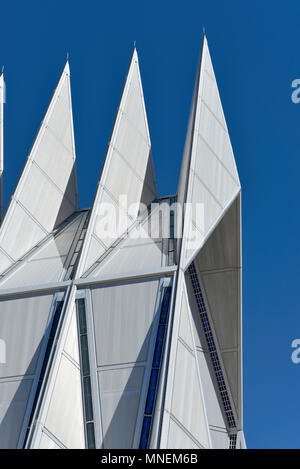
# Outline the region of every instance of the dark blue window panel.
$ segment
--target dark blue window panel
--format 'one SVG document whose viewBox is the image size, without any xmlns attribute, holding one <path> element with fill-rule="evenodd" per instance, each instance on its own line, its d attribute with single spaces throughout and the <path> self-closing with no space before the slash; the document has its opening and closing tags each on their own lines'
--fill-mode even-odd
<svg viewBox="0 0 300 469">
<path fill-rule="evenodd" d="M 87 332 L 86 322 L 85 307 L 84 299 L 79 299 L 78 301 L 77 299 L 78 310 L 79 326 L 80 334 L 86 334 Z"/>
<path fill-rule="evenodd" d="M 93 419 L 93 415 L 92 396 L 91 387 L 90 376 L 88 376 L 83 378 L 84 395 L 85 405 L 85 418 L 87 422 L 92 421 Z"/>
<path fill-rule="evenodd" d="M 160 324 L 166 324 L 169 308 L 170 299 L 171 295 L 171 287 L 167 287 L 165 290 L 162 304 L 161 311 L 160 320 Z"/>
<path fill-rule="evenodd" d="M 150 432 L 151 421 L 151 417 L 144 416 L 143 425 L 141 435 L 140 445 L 139 448 L 142 449 L 147 449 L 148 445 L 148 441 Z"/>
<path fill-rule="evenodd" d="M 83 376 L 86 376 L 90 374 L 89 360 L 88 347 L 88 342 L 87 335 L 81 335 L 80 338 L 81 351 L 82 371 Z"/>
<path fill-rule="evenodd" d="M 95 443 L 94 424 L 92 423 L 88 423 L 87 422 L 86 427 L 87 443 L 88 449 L 94 449 L 96 448 Z"/>
<path fill-rule="evenodd" d="M 150 379 L 146 403 L 145 413 L 146 415 L 150 415 L 152 414 L 155 396 L 159 370 L 157 369 L 152 369 Z"/>
<path fill-rule="evenodd" d="M 85 299 L 79 299 L 76 301 L 77 305 L 77 314 L 79 329 L 80 354 L 81 362 L 81 374 L 83 394 L 84 406 L 85 428 L 86 444 L 89 449 L 96 449 L 95 440 L 93 409 L 92 395 L 90 374 L 89 355 L 88 347 L 87 326 L 86 322 Z"/>
<path fill-rule="evenodd" d="M 159 325 L 155 347 L 154 354 L 153 362 L 152 367 L 155 368 L 159 368 L 161 359 L 163 344 L 164 341 L 165 327 L 164 325 Z"/>
</svg>

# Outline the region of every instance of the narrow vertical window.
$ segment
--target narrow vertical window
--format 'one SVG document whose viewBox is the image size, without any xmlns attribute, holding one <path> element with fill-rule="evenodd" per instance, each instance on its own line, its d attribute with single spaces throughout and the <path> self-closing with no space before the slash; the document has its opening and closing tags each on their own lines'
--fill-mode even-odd
<svg viewBox="0 0 300 469">
<path fill-rule="evenodd" d="M 92 396 L 90 370 L 88 340 L 86 318 L 85 299 L 78 299 L 76 302 L 77 312 L 77 316 L 79 339 L 80 358 L 83 402 L 85 426 L 86 443 L 88 449 L 96 449 L 95 441 L 94 422 L 93 409 Z"/>
<path fill-rule="evenodd" d="M 172 287 L 169 286 L 164 288 L 162 304 L 161 306 L 159 323 L 157 333 L 152 365 L 144 414 L 143 424 L 142 428 L 139 449 L 147 449 L 148 447 L 152 420 L 155 408 L 155 400 L 157 392 L 159 377 L 163 354 L 163 350 L 167 326 L 169 309 Z"/>
</svg>

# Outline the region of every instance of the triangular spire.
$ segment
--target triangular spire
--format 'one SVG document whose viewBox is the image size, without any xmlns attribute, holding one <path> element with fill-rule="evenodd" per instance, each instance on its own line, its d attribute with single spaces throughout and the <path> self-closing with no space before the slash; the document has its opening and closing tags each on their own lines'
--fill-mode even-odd
<svg viewBox="0 0 300 469">
<path fill-rule="evenodd" d="M 70 85 L 70 73 L 68 60 L 64 68 L 22 173 L 6 214 L 0 232 L 0 271 L 2 272 L 23 255 L 78 208 L 77 195 L 77 187 L 75 165 L 75 153 Z"/>
<path fill-rule="evenodd" d="M 180 176 L 178 191 L 178 202 L 190 204 L 184 218 L 181 266 L 185 269 L 195 257 L 218 222 L 236 197 L 240 190 L 240 184 L 229 136 L 207 43 L 206 38 L 204 34 L 201 56 L 195 86 Z"/>
<path fill-rule="evenodd" d="M 78 270 L 79 275 L 85 272 L 113 243 L 134 221 L 137 217 L 139 212 L 139 204 L 147 205 L 155 199 L 157 194 L 150 139 L 136 48 L 134 47 L 131 61 L 120 103 L 97 190 L 93 206 L 87 234 Z M 104 203 L 114 207 L 120 216 L 117 235 L 109 235 L 104 238 L 100 218 Z M 120 198 L 126 196 L 127 207 Z M 136 205 L 132 211 L 132 204 Z"/>
</svg>

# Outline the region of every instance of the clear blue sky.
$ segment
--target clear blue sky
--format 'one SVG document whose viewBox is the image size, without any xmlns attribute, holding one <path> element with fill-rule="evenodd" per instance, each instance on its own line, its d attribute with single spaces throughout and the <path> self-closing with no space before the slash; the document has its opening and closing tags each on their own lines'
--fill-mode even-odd
<svg viewBox="0 0 300 469">
<path fill-rule="evenodd" d="M 70 60 L 80 202 L 82 208 L 91 205 L 135 39 L 137 44 L 160 195 L 176 192 L 178 177 L 203 26 L 206 32 L 243 188 L 244 402 L 245 437 L 249 448 L 280 448 L 300 447 L 299 418 L 300 365 L 291 363 L 291 341 L 300 336 L 299 294 L 300 238 L 299 203 L 300 172 L 299 145 L 300 106 L 291 102 L 291 81 L 300 77 L 300 4 L 296 1 L 277 2 L 199 1 L 142 0 L 105 2 L 87 0 L 83 2 L 59 1 L 11 1 L 1 5 L 0 64 L 4 63 L 7 89 L 5 140 L 5 198 L 6 204 L 14 188 L 54 88 L 68 52 Z"/>
</svg>

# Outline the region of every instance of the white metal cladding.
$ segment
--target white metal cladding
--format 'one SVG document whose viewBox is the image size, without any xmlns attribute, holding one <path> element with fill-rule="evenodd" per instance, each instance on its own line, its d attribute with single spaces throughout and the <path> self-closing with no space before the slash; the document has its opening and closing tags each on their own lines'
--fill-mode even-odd
<svg viewBox="0 0 300 469">
<path fill-rule="evenodd" d="M 176 423 L 171 417 L 170 420 L 169 426 L 168 443 L 168 449 L 199 449 L 200 446 L 185 432 L 183 428 Z"/>
<path fill-rule="evenodd" d="M 11 260 L 10 259 L 7 255 L 0 251 L 0 261 L 1 269 L 5 270 L 10 267 L 13 261 Z"/>
<path fill-rule="evenodd" d="M 163 256 L 162 253 L 162 242 L 156 242 L 149 240 L 141 239 L 143 240 L 136 240 L 135 243 L 126 243 L 119 249 L 117 249 L 107 261 L 91 274 L 91 277 L 95 278 L 99 278 L 103 276 L 112 276 L 112 278 L 117 275 L 135 272 L 142 272 L 148 270 L 155 271 L 162 267 Z"/>
<path fill-rule="evenodd" d="M 99 238 L 108 248 L 117 238 L 112 236 L 111 239 L 102 240 L 99 222 L 99 213 L 105 201 L 119 205 L 119 196 L 126 195 L 128 205 L 133 203 L 137 204 L 135 210 L 131 210 L 129 220 L 134 221 L 138 214 L 138 203 L 148 204 L 156 198 L 156 186 L 153 165 L 150 140 L 138 62 L 137 52 L 134 50 L 121 100 L 100 180 L 95 198 L 85 243 L 79 267 L 79 275 L 88 270 L 96 258 L 101 256 L 103 248 L 99 247 L 99 254 L 90 251 L 98 250 L 95 241 L 91 247 L 92 235 Z M 128 227 L 124 226 L 124 231 Z"/>
<path fill-rule="evenodd" d="M 191 315 L 188 303 L 183 272 L 179 272 L 179 278 L 177 286 L 177 293 L 174 308 L 174 316 L 167 381 L 166 396 L 164 406 L 164 414 L 162 426 L 161 447 L 165 449 L 169 447 L 170 418 L 173 418 L 182 428 L 187 435 L 199 446 L 206 448 L 211 448 L 210 436 L 205 408 L 202 388 L 196 356 L 195 342 L 191 325 Z M 181 446 L 180 440 L 178 441 L 179 449 Z M 178 432 L 178 440 L 180 435 Z"/>
<path fill-rule="evenodd" d="M 182 297 L 181 312 L 180 317 L 179 332 L 179 336 L 192 351 L 194 347 L 194 346 L 191 327 L 188 308 L 187 299 L 185 294 L 183 294 Z"/>
<path fill-rule="evenodd" d="M 186 140 L 184 159 L 179 184 L 180 198 L 191 204 L 192 208 L 186 215 L 184 225 L 184 237 L 182 261 L 182 265 L 185 269 L 201 248 L 211 231 L 240 191 L 240 185 L 230 141 L 208 48 L 206 39 L 204 36 L 200 72 L 196 82 L 188 132 Z M 196 242 L 190 243 L 189 238 L 196 228 L 199 234 Z M 203 214 L 196 214 L 196 204 L 203 204 Z M 185 199 L 183 187 L 185 183 L 187 194 Z"/>
<path fill-rule="evenodd" d="M 28 399 L 32 384 L 32 379 L 16 379 L 5 382 L 0 382 L 0 394 L 1 398 L 0 403 L 0 449 L 16 449 L 27 405 Z"/>
<path fill-rule="evenodd" d="M 147 360 L 147 356 L 152 324 L 155 312 L 155 308 L 158 291 L 159 280 L 148 280 L 146 281 L 137 281 L 127 284 L 121 284 L 96 288 L 92 290 L 93 313 L 94 317 L 97 358 L 97 362 L 98 366 L 140 362 Z"/>
<path fill-rule="evenodd" d="M 42 435 L 40 443 L 39 449 L 61 449 L 61 447 L 50 438 L 47 434 L 43 432 Z"/>
<path fill-rule="evenodd" d="M 174 382 L 173 385 L 173 392 L 171 412 L 175 417 L 194 438 L 205 448 L 209 448 L 209 440 L 206 427 L 204 406 L 203 406 L 197 373 L 195 356 L 178 340 L 177 347 L 177 351 Z"/>
<path fill-rule="evenodd" d="M 159 205 L 154 211 L 140 222 L 136 222 L 136 225 L 129 232 L 127 237 L 117 245 L 109 255 L 98 264 L 100 265 L 94 269 L 87 277 L 98 278 L 109 275 L 113 276 L 121 274 L 154 270 L 159 270 L 165 263 L 163 252 L 163 246 L 162 235 L 169 236 L 169 219 L 167 224 L 165 219 L 167 218 L 165 208 Z M 154 235 L 155 239 L 151 238 L 149 234 L 149 227 Z M 168 231 L 166 229 L 164 234 L 162 229 L 164 225 L 167 225 Z M 161 210 L 161 221 L 159 216 L 160 208 Z"/>
<path fill-rule="evenodd" d="M 77 190 L 75 170 L 75 153 L 70 88 L 70 75 L 68 62 L 66 64 L 47 111 L 6 214 L 0 232 L 0 246 L 12 259 L 17 260 L 72 213 L 77 209 Z M 1 271 L 5 270 L 1 266 Z"/>
<path fill-rule="evenodd" d="M 229 449 L 229 438 L 227 432 L 219 429 L 211 429 L 211 436 L 214 450 L 215 449 Z"/>
<path fill-rule="evenodd" d="M 30 443 L 30 448 L 39 448 L 43 447 L 43 432 L 50 435 L 61 447 L 70 448 L 84 448 L 85 444 L 81 382 L 78 341 L 77 324 L 75 304 L 75 296 L 76 290 L 74 286 L 68 300 L 52 364 L 46 385 L 36 425 L 34 429 Z"/>
<path fill-rule="evenodd" d="M 77 322 L 76 313 L 76 309 L 74 305 L 73 310 L 68 328 L 68 331 L 64 347 L 64 351 L 78 364 L 78 367 L 80 362 L 79 356 L 78 335 Z"/>
<path fill-rule="evenodd" d="M 237 426 L 241 426 L 242 411 L 241 404 L 242 400 L 241 341 L 241 255 L 240 238 L 241 234 L 240 219 L 240 196 L 238 196 L 196 257 L 195 264 L 197 271 L 206 299 L 206 304 L 210 317 L 211 324 L 215 333 L 231 394 L 238 419 Z"/>
<path fill-rule="evenodd" d="M 28 297 L 30 296 L 11 299 L 4 299 L 0 300 L 1 339 L 5 341 L 6 347 L 6 363 L 0 365 L 0 378 L 34 374 L 40 350 L 41 344 L 46 328 L 50 313 L 53 296 L 52 294 L 44 294 Z"/>
<path fill-rule="evenodd" d="M 139 404 L 144 374 L 144 366 L 137 366 L 125 368 L 100 371 L 98 374 L 99 378 L 99 382 L 101 406 L 101 412 L 103 431 L 103 448 L 132 448 Z"/>
<path fill-rule="evenodd" d="M 66 226 L 54 234 L 40 246 L 36 247 L 24 260 L 22 263 L 17 263 L 15 267 L 6 274 L 4 276 L 0 283 L 0 287 L 5 289 L 9 288 L 39 285 L 44 283 L 55 282 L 61 280 L 63 274 L 67 268 L 66 261 L 67 257 L 84 214 L 82 212 Z"/>
<path fill-rule="evenodd" d="M 53 389 L 45 423 L 45 427 L 60 441 L 68 448 L 85 448 L 84 428 L 80 371 L 79 366 L 75 366 L 66 356 L 61 355 L 58 371 Z"/>
</svg>

